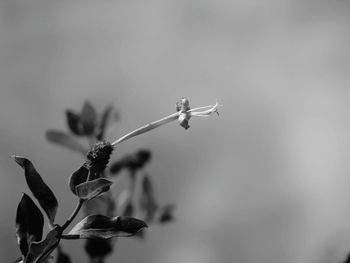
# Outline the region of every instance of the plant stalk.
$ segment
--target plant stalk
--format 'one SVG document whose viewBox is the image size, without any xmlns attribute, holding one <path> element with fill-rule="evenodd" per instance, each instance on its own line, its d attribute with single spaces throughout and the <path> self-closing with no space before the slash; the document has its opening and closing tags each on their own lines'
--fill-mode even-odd
<svg viewBox="0 0 350 263">
<path fill-rule="evenodd" d="M 77 215 L 81 208 L 85 200 L 81 199 L 79 199 L 79 201 L 76 207 L 71 215 L 68 219 L 64 224 L 62 227 L 62 232 L 67 228 Z"/>
</svg>

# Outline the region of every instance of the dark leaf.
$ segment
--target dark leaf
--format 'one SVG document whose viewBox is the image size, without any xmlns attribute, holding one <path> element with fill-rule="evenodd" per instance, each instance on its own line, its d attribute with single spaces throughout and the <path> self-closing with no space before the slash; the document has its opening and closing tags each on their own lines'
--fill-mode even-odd
<svg viewBox="0 0 350 263">
<path fill-rule="evenodd" d="M 128 169 L 132 171 L 134 171 L 138 169 L 140 169 L 150 160 L 151 156 L 151 151 L 142 149 L 137 152 L 137 153 L 129 155 L 128 155 L 117 161 L 112 164 L 110 168 L 110 172 L 111 174 L 115 174 L 119 173 L 122 169 Z"/>
<path fill-rule="evenodd" d="M 69 110 L 67 110 L 66 113 L 67 124 L 71 132 L 79 136 L 84 135 L 84 133 L 81 121 L 79 115 Z"/>
<path fill-rule="evenodd" d="M 29 196 L 25 194 L 23 194 L 22 198 L 17 208 L 16 219 L 16 234 L 18 243 L 23 256 L 26 256 L 31 242 L 41 241 L 42 237 L 44 220 L 42 213 Z"/>
<path fill-rule="evenodd" d="M 150 176 L 145 175 L 143 178 L 142 185 L 142 190 L 140 198 L 140 206 L 142 210 L 146 212 L 146 221 L 148 222 L 152 221 L 156 212 L 158 208 L 154 195 L 154 190 L 153 185 L 149 177 Z"/>
<path fill-rule="evenodd" d="M 159 218 L 159 222 L 162 223 L 167 223 L 173 221 L 174 217 L 173 212 L 175 209 L 175 205 L 173 204 L 168 204 L 161 208 L 161 210 Z"/>
<path fill-rule="evenodd" d="M 59 226 L 56 226 L 55 228 L 50 231 L 47 235 L 45 239 L 39 242 L 34 242 L 30 245 L 29 252 L 26 257 L 24 261 L 24 263 L 39 263 L 44 262 L 58 245 L 59 243 L 62 230 Z"/>
<path fill-rule="evenodd" d="M 134 171 L 139 167 L 138 162 L 138 161 L 135 155 L 128 155 L 113 163 L 110 168 L 110 172 L 113 176 L 114 175 L 118 173 L 123 169 L 129 169 L 133 171 Z"/>
<path fill-rule="evenodd" d="M 111 218 L 106 216 L 100 215 L 90 215 L 85 218 L 80 222 L 68 233 L 67 237 L 73 239 L 107 239 L 112 237 L 123 236 L 131 236 L 135 234 L 139 231 L 148 226 L 144 221 L 135 218 L 129 217 L 117 217 Z"/>
<path fill-rule="evenodd" d="M 85 245 L 85 250 L 91 259 L 92 258 L 97 258 L 95 257 L 103 258 L 105 257 L 112 252 L 113 248 L 112 239 L 87 239 Z"/>
<path fill-rule="evenodd" d="M 81 153 L 85 155 L 87 151 L 74 137 L 69 134 L 64 133 L 64 132 L 52 130 L 50 130 L 46 132 L 46 139 L 52 143 L 60 145 L 77 152 Z"/>
<path fill-rule="evenodd" d="M 115 175 L 119 173 L 124 167 L 125 169 L 125 165 L 123 161 L 124 160 L 117 160 L 119 161 L 115 161 L 110 167 L 110 173 L 111 175 Z"/>
<path fill-rule="evenodd" d="M 77 170 L 70 176 L 69 181 L 69 186 L 72 192 L 76 195 L 76 186 L 84 182 L 86 182 L 87 178 L 88 178 L 89 170 L 86 166 L 86 164 L 85 164 L 81 166 L 80 166 L 78 170 Z"/>
<path fill-rule="evenodd" d="M 149 163 L 149 161 L 151 157 L 151 152 L 148 150 L 142 149 L 138 151 L 137 155 L 138 163 L 141 169 L 148 161 Z"/>
<path fill-rule="evenodd" d="M 51 224 L 53 224 L 56 214 L 58 206 L 58 203 L 53 193 L 49 187 L 48 187 L 34 167 L 32 163 L 27 159 L 22 157 L 16 156 L 12 156 L 17 163 L 25 170 L 25 177 L 28 185 L 34 196 L 39 202 L 39 203 L 47 215 Z"/>
<path fill-rule="evenodd" d="M 99 124 L 99 128 L 97 136 L 97 139 L 101 141 L 102 140 L 104 139 L 106 129 L 110 119 L 112 113 L 114 109 L 113 106 L 109 105 L 104 111 L 102 114 L 101 119 Z"/>
<path fill-rule="evenodd" d="M 94 180 L 82 183 L 76 186 L 76 193 L 79 198 L 86 200 L 88 200 L 98 196 L 109 190 L 111 185 L 114 183 L 104 178 L 99 178 Z"/>
<path fill-rule="evenodd" d="M 70 257 L 65 253 L 62 250 L 60 246 L 58 246 L 57 249 L 57 256 L 56 263 L 71 263 Z"/>
<path fill-rule="evenodd" d="M 97 124 L 97 114 L 92 104 L 87 101 L 86 101 L 83 106 L 80 118 L 82 124 L 83 130 L 85 135 L 89 135 L 88 136 L 93 134 Z"/>
</svg>

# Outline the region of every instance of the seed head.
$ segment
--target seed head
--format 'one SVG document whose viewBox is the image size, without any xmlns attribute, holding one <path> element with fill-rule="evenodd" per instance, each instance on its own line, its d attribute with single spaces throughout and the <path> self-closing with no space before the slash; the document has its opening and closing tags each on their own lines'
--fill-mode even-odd
<svg viewBox="0 0 350 263">
<path fill-rule="evenodd" d="M 109 142 L 97 142 L 87 154 L 87 158 L 89 162 L 90 169 L 91 169 L 97 172 L 102 172 L 106 167 L 109 161 L 110 156 L 114 148 Z"/>
</svg>

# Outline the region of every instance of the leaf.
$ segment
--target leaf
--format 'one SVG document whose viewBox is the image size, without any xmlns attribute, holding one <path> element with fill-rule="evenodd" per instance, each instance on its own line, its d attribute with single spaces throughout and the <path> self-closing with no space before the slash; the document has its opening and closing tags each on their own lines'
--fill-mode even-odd
<svg viewBox="0 0 350 263">
<path fill-rule="evenodd" d="M 79 114 L 76 114 L 75 112 L 68 110 L 66 112 L 66 116 L 67 124 L 69 128 L 72 133 L 79 136 L 84 135 L 84 133 L 82 125 Z"/>
<path fill-rule="evenodd" d="M 44 220 L 42 213 L 29 196 L 24 193 L 19 204 L 18 204 L 16 216 L 16 234 L 18 243 L 23 256 L 26 256 L 31 242 L 41 241 L 42 237 Z"/>
<path fill-rule="evenodd" d="M 142 190 L 140 198 L 140 206 L 142 210 L 146 212 L 146 220 L 147 222 L 152 221 L 156 212 L 158 208 L 154 195 L 154 190 L 153 185 L 149 177 L 150 176 L 145 175 L 143 178 L 142 185 Z"/>
<path fill-rule="evenodd" d="M 29 252 L 25 258 L 24 263 L 39 263 L 44 262 L 58 245 L 60 240 L 60 237 L 62 232 L 61 227 L 57 226 L 51 230 L 47 235 L 45 239 L 39 242 L 34 242 L 30 245 Z"/>
<path fill-rule="evenodd" d="M 97 114 L 94 108 L 90 102 L 86 101 L 83 106 L 82 111 L 80 117 L 81 122 L 83 129 L 84 134 L 87 135 L 91 135 L 93 134 L 97 124 Z"/>
<path fill-rule="evenodd" d="M 46 139 L 52 143 L 60 145 L 74 151 L 81 153 L 85 155 L 87 151 L 74 137 L 69 134 L 65 133 L 61 131 L 52 130 L 48 130 L 46 133 Z"/>
<path fill-rule="evenodd" d="M 137 152 L 138 153 L 128 155 L 113 163 L 110 168 L 110 173 L 112 174 L 116 174 L 120 172 L 121 170 L 125 168 L 134 171 L 138 169 L 140 169 L 149 161 L 151 157 L 151 152 L 148 150 L 142 149 Z"/>
<path fill-rule="evenodd" d="M 161 212 L 159 218 L 159 222 L 162 223 L 167 223 L 173 221 L 174 217 L 173 212 L 175 209 L 175 205 L 173 204 L 168 204 L 161 208 Z"/>
<path fill-rule="evenodd" d="M 113 163 L 110 167 L 110 171 L 111 175 L 114 175 L 118 173 L 123 169 L 129 169 L 133 171 L 137 169 L 139 167 L 138 162 L 135 156 L 133 155 L 128 155 Z"/>
<path fill-rule="evenodd" d="M 70 257 L 65 253 L 62 250 L 60 246 L 58 246 L 57 249 L 57 256 L 56 263 L 71 263 Z"/>
<path fill-rule="evenodd" d="M 100 215 L 89 215 L 80 222 L 68 233 L 67 238 L 74 239 L 107 239 L 113 237 L 127 236 L 131 236 L 142 230 L 144 228 L 149 226 L 143 221 L 135 218 L 129 217 L 122 217 L 120 216 L 111 218 L 106 216 Z"/>
<path fill-rule="evenodd" d="M 113 251 L 113 240 L 111 239 L 87 239 L 85 245 L 85 250 L 91 259 L 92 258 L 103 258 L 105 257 Z M 103 262 L 104 261 L 100 261 L 99 263 Z"/>
<path fill-rule="evenodd" d="M 72 192 L 76 195 L 76 186 L 84 182 L 86 182 L 87 178 L 88 178 L 89 170 L 86 166 L 86 164 L 84 164 L 77 169 L 70 177 L 69 180 L 69 186 Z"/>
<path fill-rule="evenodd" d="M 98 196 L 109 190 L 111 185 L 114 183 L 104 178 L 99 178 L 94 180 L 82 183 L 76 186 L 76 193 L 79 198 L 86 200 L 88 200 Z"/>
<path fill-rule="evenodd" d="M 56 214 L 58 206 L 57 200 L 51 190 L 43 180 L 40 175 L 36 170 L 30 160 L 23 157 L 17 156 L 11 156 L 25 171 L 25 177 L 28 185 L 35 198 L 38 200 L 40 205 L 43 209 L 47 215 L 51 224 L 53 224 Z"/>
<path fill-rule="evenodd" d="M 101 116 L 100 125 L 99 123 L 99 128 L 97 136 L 96 136 L 99 141 L 100 139 L 100 141 L 104 139 L 106 129 L 110 119 L 112 113 L 114 109 L 113 106 L 109 105 L 110 106 L 107 106 Z"/>
<path fill-rule="evenodd" d="M 141 169 L 151 158 L 151 153 L 150 151 L 145 149 L 142 149 L 138 151 L 137 155 L 138 163 Z"/>
</svg>

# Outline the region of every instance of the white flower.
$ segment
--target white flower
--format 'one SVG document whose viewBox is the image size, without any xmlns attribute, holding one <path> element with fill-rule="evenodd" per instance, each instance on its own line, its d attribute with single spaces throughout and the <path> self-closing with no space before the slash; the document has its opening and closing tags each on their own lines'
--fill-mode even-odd
<svg viewBox="0 0 350 263">
<path fill-rule="evenodd" d="M 188 123 L 191 117 L 207 117 L 214 113 L 219 115 L 218 111 L 218 107 L 222 106 L 216 101 L 215 105 L 211 105 L 190 109 L 189 102 L 187 98 L 183 98 L 176 103 L 176 108 L 177 112 L 158 120 L 145 125 L 123 136 L 112 143 L 112 145 L 118 144 L 126 140 L 154 129 L 165 124 L 175 120 L 179 121 L 181 126 L 187 129 L 190 127 Z"/>
</svg>

